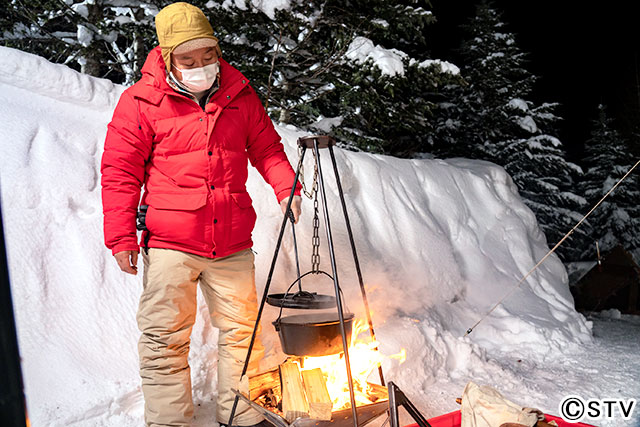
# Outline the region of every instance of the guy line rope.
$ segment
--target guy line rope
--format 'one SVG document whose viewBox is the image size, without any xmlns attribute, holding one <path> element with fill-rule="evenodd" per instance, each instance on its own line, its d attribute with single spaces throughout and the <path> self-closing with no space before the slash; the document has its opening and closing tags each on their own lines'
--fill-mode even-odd
<svg viewBox="0 0 640 427">
<path fill-rule="evenodd" d="M 570 231 L 566 233 L 562 239 L 527 273 L 523 276 L 517 284 L 504 296 L 481 318 L 471 327 L 466 331 L 463 337 L 465 337 L 471 333 L 475 327 L 494 311 L 503 301 L 513 294 L 528 277 L 553 253 L 586 219 L 618 186 L 640 163 L 639 159 L 626 173 L 600 200 Z"/>
</svg>

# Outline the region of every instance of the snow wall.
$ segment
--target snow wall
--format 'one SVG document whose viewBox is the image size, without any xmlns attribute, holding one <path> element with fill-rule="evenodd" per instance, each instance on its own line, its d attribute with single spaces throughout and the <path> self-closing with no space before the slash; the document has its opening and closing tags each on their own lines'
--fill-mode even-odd
<svg viewBox="0 0 640 427">
<path fill-rule="evenodd" d="M 524 360 L 543 360 L 591 341 L 591 324 L 574 310 L 564 267 L 554 254 L 470 335 L 462 339 L 463 334 L 521 279 L 549 249 L 532 213 L 522 202 L 512 181 L 502 168 L 488 162 L 465 160 L 408 160 L 336 149 L 336 156 L 379 343 L 384 355 L 407 349 L 404 365 L 390 359 L 383 367 L 387 377 L 409 392 L 428 416 L 455 408 L 454 396 L 441 397 L 430 385 L 454 383 L 461 393 L 464 384 L 492 363 L 492 355 L 509 353 Z M 0 47 L 0 187 L 13 296 L 28 406 L 33 425 L 140 425 L 142 414 L 142 399 L 138 383 L 135 314 L 141 289 L 141 278 L 123 274 L 103 244 L 99 167 L 107 125 L 123 88 L 103 79 L 93 78 L 21 51 Z M 273 192 L 252 167 L 247 185 L 259 217 L 254 232 L 258 293 L 262 295 L 281 222 L 281 213 Z M 203 300 L 199 294 L 200 308 L 192 337 L 191 362 L 195 401 L 207 406 L 195 415 L 214 414 L 217 331 L 209 325 Z M 362 302 L 328 151 L 321 152 L 340 281 L 349 308 L 363 318 Z M 288 228 L 270 291 L 283 292 L 296 276 L 291 235 Z M 262 338 L 269 351 L 262 365 L 273 366 L 284 358 L 272 323 L 278 312 L 268 305 L 264 313 Z M 312 203 L 306 198 L 297 232 L 303 272 L 310 270 Z M 292 164 L 297 163 L 296 139 L 304 134 L 290 127 L 277 127 Z M 332 294 L 332 282 L 320 276 L 302 283 L 308 289 Z M 321 220 L 321 269 L 331 272 L 324 228 Z M 312 157 L 309 151 L 305 161 L 307 183 L 311 183 Z"/>
</svg>

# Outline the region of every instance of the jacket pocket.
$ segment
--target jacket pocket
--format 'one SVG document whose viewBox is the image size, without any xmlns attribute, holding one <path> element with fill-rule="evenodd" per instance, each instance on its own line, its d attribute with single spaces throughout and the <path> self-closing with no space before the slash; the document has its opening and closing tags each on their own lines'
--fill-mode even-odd
<svg viewBox="0 0 640 427">
<path fill-rule="evenodd" d="M 231 250 L 251 244 L 251 236 L 257 217 L 255 211 L 252 206 L 252 199 L 246 191 L 237 193 L 230 193 L 233 200 L 231 212 L 231 226 L 229 232 L 229 247 Z"/>
<path fill-rule="evenodd" d="M 238 193 L 230 193 L 232 197 L 239 207 L 244 208 L 250 208 L 252 205 L 252 200 L 250 196 L 247 192 L 242 192 Z"/>
<path fill-rule="evenodd" d="M 146 219 L 146 225 L 153 239 L 181 245 L 186 247 L 201 248 L 205 243 L 205 231 L 206 217 L 207 193 L 152 193 L 147 195 L 146 202 L 149 206 Z"/>
</svg>

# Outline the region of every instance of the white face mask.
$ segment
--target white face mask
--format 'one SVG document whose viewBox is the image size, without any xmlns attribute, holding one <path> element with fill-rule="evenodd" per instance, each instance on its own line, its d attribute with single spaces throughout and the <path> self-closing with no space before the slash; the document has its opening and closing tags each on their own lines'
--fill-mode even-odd
<svg viewBox="0 0 640 427">
<path fill-rule="evenodd" d="M 181 69 L 173 64 L 172 65 L 182 73 L 182 78 L 181 83 L 185 85 L 190 90 L 194 92 L 200 92 L 208 89 L 211 87 L 215 80 L 219 71 L 219 62 L 213 63 L 203 67 L 188 69 Z"/>
</svg>

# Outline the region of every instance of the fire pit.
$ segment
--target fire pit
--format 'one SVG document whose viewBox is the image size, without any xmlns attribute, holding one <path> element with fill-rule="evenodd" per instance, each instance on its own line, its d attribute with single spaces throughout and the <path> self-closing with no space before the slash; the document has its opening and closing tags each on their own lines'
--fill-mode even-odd
<svg viewBox="0 0 640 427">
<path fill-rule="evenodd" d="M 326 424 L 344 426 L 353 425 L 353 417 L 348 380 L 345 370 L 344 352 L 330 355 L 320 356 L 289 357 L 280 365 L 264 373 L 248 378 L 248 387 L 243 394 L 236 392 L 240 398 L 262 414 L 277 426 L 322 426 Z M 385 358 L 399 359 L 401 364 L 404 360 L 405 354 L 404 350 L 395 355 L 385 356 L 378 351 L 376 343 L 359 336 L 368 329 L 365 321 L 356 318 L 348 332 L 353 338 L 349 346 L 349 355 L 352 368 L 352 380 L 358 425 L 366 424 L 388 410 L 389 398 L 387 387 L 366 381 L 371 373 L 378 368 Z"/>
<path fill-rule="evenodd" d="M 249 397 L 236 390 L 233 390 L 239 398 L 261 413 L 269 421 L 277 427 L 323 427 L 327 426 L 338 427 L 346 427 L 354 424 L 351 407 L 340 409 L 334 411 L 329 407 L 328 416 L 321 420 L 313 417 L 324 412 L 321 402 L 308 402 L 309 411 L 305 414 L 303 410 L 299 413 L 283 408 L 283 387 L 287 387 L 287 383 L 281 377 L 281 368 L 275 368 L 271 370 L 249 378 Z M 356 408 L 359 426 L 364 425 L 388 411 L 388 396 L 387 387 L 372 383 L 367 383 L 368 389 L 368 398 L 374 402 L 366 404 L 358 404 Z M 306 396 L 307 400 L 315 400 L 315 394 L 311 397 Z M 282 365 L 294 363 L 289 360 Z"/>
</svg>

